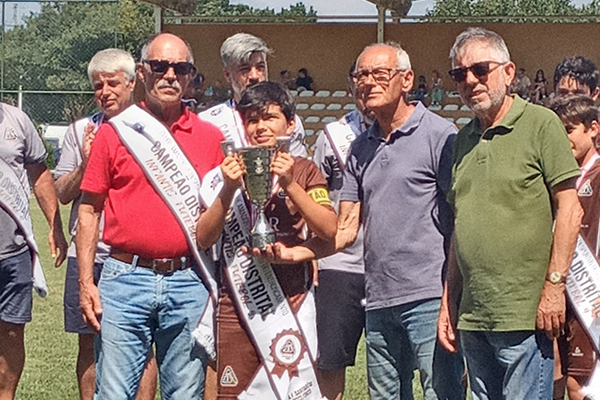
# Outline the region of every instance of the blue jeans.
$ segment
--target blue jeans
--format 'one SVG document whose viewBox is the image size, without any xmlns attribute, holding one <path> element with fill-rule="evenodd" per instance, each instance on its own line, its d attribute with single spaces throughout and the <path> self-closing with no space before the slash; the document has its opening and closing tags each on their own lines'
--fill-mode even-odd
<svg viewBox="0 0 600 400">
<path fill-rule="evenodd" d="M 366 311 L 366 322 L 367 365 L 370 400 L 413 400 L 412 378 L 415 366 L 419 370 L 425 400 L 446 399 L 462 399 L 464 392 L 461 382 L 464 371 L 464 364 L 461 354 L 449 354 L 437 342 L 437 332 L 436 328 L 441 300 L 436 298 L 382 309 Z"/>
<path fill-rule="evenodd" d="M 473 400 L 495 400 L 499 399 L 514 400 L 520 399 L 535 400 L 547 400 L 552 399 L 553 384 L 553 342 L 542 333 L 533 331 L 497 332 L 460 331 L 462 345 L 465 353 Z"/>
<path fill-rule="evenodd" d="M 121 262 L 109 257 L 104 265 L 98 286 L 103 310 L 100 333 L 96 339 L 96 352 L 97 359 L 95 400 L 122 400 L 135 398 L 151 346 L 156 343 L 156 357 L 159 369 L 162 400 L 181 399 L 199 400 L 203 398 L 206 354 L 191 335 L 197 324 L 208 300 L 208 293 L 196 269 L 190 268 L 167 275 L 156 274 L 150 269 Z"/>
</svg>

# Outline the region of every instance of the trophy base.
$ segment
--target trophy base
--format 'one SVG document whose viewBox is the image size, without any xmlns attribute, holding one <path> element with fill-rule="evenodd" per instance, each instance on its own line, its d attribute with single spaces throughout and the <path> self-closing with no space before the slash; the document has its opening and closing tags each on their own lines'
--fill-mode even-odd
<svg viewBox="0 0 600 400">
<path fill-rule="evenodd" d="M 275 243 L 276 239 L 275 233 L 273 231 L 272 233 L 262 234 L 264 233 L 258 234 L 254 233 L 251 237 L 251 243 L 253 248 L 257 248 L 261 250 L 265 250 L 267 245 Z"/>
</svg>

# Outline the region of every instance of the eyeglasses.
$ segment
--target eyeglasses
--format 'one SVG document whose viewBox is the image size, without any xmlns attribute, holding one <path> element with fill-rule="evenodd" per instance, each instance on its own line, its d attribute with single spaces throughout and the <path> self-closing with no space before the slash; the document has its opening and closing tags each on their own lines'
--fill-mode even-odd
<svg viewBox="0 0 600 400">
<path fill-rule="evenodd" d="M 406 71 L 407 70 L 395 68 L 376 68 L 371 70 L 367 69 L 357 71 L 352 74 L 352 78 L 357 85 L 361 85 L 365 84 L 369 77 L 372 76 L 375 82 L 380 85 L 388 85 L 391 80 L 398 73 Z"/>
<path fill-rule="evenodd" d="M 487 61 L 483 61 L 474 64 L 469 67 L 456 68 L 449 71 L 449 75 L 453 78 L 456 83 L 461 83 L 465 81 L 467 76 L 468 71 L 471 71 L 477 79 L 481 79 L 485 77 L 493 70 L 502 65 L 508 64 L 507 62 Z M 494 67 L 490 67 L 491 64 L 497 64 Z"/>
<path fill-rule="evenodd" d="M 194 65 L 188 62 L 173 62 L 161 60 L 143 60 L 143 64 L 144 63 L 149 65 L 152 73 L 161 75 L 164 74 L 172 67 L 176 75 L 187 75 L 191 73 L 197 71 Z"/>
</svg>

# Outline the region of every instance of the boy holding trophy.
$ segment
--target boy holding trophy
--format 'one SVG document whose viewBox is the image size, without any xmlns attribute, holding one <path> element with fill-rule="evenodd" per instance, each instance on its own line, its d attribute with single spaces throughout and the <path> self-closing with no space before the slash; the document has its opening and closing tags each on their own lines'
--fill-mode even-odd
<svg viewBox="0 0 600 400">
<path fill-rule="evenodd" d="M 221 256 L 222 289 L 217 312 L 217 355 L 218 399 L 256 398 L 267 399 L 287 398 L 322 399 L 317 382 L 314 367 L 316 356 L 316 320 L 312 293 L 313 271 L 310 263 L 271 265 L 242 251 L 242 247 L 263 249 L 276 240 L 288 246 L 298 245 L 313 235 L 332 242 L 336 232 L 336 216 L 329 199 L 326 181 L 315 164 L 304 158 L 294 157 L 285 151 L 285 140 L 294 130 L 295 103 L 289 92 L 278 82 L 261 82 L 246 90 L 236 108 L 240 111 L 250 148 L 236 149 L 225 141 L 226 157 L 217 173 L 205 177 L 202 196 L 207 206 L 198 223 L 197 236 L 200 247 L 206 249 L 218 242 Z"/>
</svg>

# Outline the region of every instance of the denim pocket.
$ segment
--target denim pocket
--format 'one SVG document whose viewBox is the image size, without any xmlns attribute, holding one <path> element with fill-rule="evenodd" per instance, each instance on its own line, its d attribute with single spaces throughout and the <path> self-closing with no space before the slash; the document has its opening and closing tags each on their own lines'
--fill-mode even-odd
<svg viewBox="0 0 600 400">
<path fill-rule="evenodd" d="M 118 278 L 124 274 L 134 270 L 135 268 L 130 264 L 126 263 L 110 258 L 108 258 L 103 265 L 100 278 L 100 282 L 113 280 Z"/>
<path fill-rule="evenodd" d="M 196 266 L 193 267 L 189 268 L 188 267 L 187 271 L 190 277 L 194 280 L 198 282 L 203 283 L 203 279 L 202 278 L 198 267 Z"/>
</svg>

